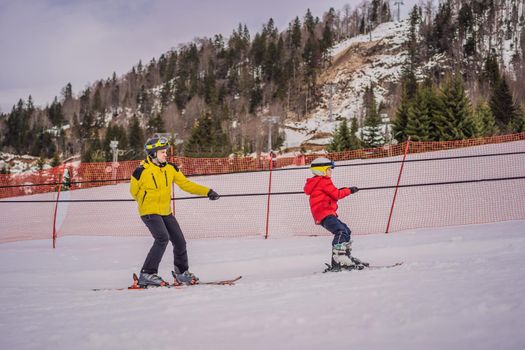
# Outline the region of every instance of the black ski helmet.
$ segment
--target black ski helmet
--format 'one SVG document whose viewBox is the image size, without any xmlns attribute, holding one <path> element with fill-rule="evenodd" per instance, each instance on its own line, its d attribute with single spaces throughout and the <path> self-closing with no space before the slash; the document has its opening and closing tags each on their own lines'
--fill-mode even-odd
<svg viewBox="0 0 525 350">
<path fill-rule="evenodd" d="M 169 148 L 170 144 L 169 140 L 167 138 L 163 137 L 153 137 L 149 139 L 148 139 L 144 147 L 145 151 L 149 157 L 153 159 L 157 158 L 157 151 L 160 150 Z"/>
</svg>

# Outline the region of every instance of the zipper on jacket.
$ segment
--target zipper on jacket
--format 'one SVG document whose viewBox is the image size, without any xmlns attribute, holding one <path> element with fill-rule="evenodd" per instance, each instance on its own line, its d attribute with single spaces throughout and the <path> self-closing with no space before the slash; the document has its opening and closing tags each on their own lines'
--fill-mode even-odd
<svg viewBox="0 0 525 350">
<path fill-rule="evenodd" d="M 147 194 L 147 191 L 145 191 L 142 201 L 142 204 L 144 204 L 145 198 Z"/>
<path fill-rule="evenodd" d="M 156 188 L 158 189 L 158 187 L 153 173 L 151 174 Z"/>
<path fill-rule="evenodd" d="M 166 188 L 168 185 L 167 174 L 168 173 L 164 172 L 166 184 Z"/>
</svg>

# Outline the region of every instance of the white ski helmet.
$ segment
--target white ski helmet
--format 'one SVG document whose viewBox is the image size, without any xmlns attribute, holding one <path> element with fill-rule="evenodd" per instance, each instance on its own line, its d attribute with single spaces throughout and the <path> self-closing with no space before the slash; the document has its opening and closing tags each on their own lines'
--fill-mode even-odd
<svg viewBox="0 0 525 350">
<path fill-rule="evenodd" d="M 326 172 L 329 168 L 333 169 L 335 167 L 335 163 L 329 159 L 324 157 L 319 157 L 312 161 L 312 162 L 310 166 L 310 169 L 314 175 L 321 176 L 326 176 Z"/>
</svg>

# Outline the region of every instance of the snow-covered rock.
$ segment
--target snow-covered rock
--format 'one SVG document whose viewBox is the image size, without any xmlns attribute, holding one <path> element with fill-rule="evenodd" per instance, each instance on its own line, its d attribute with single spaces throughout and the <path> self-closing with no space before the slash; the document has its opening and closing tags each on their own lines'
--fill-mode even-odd
<svg viewBox="0 0 525 350">
<path fill-rule="evenodd" d="M 285 147 L 299 147 L 303 144 L 328 144 L 331 138 L 325 135 L 331 135 L 342 119 L 362 118 L 363 96 L 366 88 L 373 84 L 375 97 L 378 104 L 382 102 L 388 102 L 388 86 L 399 81 L 403 64 L 406 60 L 406 53 L 402 46 L 407 39 L 409 24 L 407 20 L 399 22 L 390 22 L 381 24 L 370 33 L 366 35 L 360 35 L 344 41 L 334 46 L 332 50 L 332 66 L 325 71 L 319 78 L 322 93 L 321 104 L 305 120 L 299 121 L 288 120 L 285 124 L 284 131 L 286 135 Z M 316 137 L 320 132 L 325 136 L 320 138 Z M 330 103 L 332 114 L 330 116 Z"/>
</svg>

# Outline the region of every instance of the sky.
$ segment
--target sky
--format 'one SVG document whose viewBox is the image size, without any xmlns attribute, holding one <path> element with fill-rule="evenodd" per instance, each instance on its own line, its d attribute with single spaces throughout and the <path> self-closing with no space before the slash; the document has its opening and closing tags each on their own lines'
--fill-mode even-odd
<svg viewBox="0 0 525 350">
<path fill-rule="evenodd" d="M 278 29 L 283 31 L 296 16 L 303 18 L 307 8 L 311 9 L 313 15 L 321 17 L 330 7 L 340 11 L 346 3 L 355 9 L 362 0 L 257 0 L 227 0 L 223 1 L 209 0 L 93 0 L 89 1 L 61 0 L 0 0 L 0 112 L 8 113 L 20 98 L 26 100 L 30 94 L 37 106 L 46 106 L 68 82 L 72 82 L 74 94 L 78 93 L 97 80 L 111 77 L 114 71 L 118 76 L 125 74 L 140 60 L 145 63 L 171 49 L 200 37 L 211 37 L 219 32 L 227 38 L 239 23 L 247 24 L 251 34 L 260 31 L 269 18 L 273 18 Z M 401 16 L 405 15 L 417 0 L 404 0 Z"/>
</svg>

